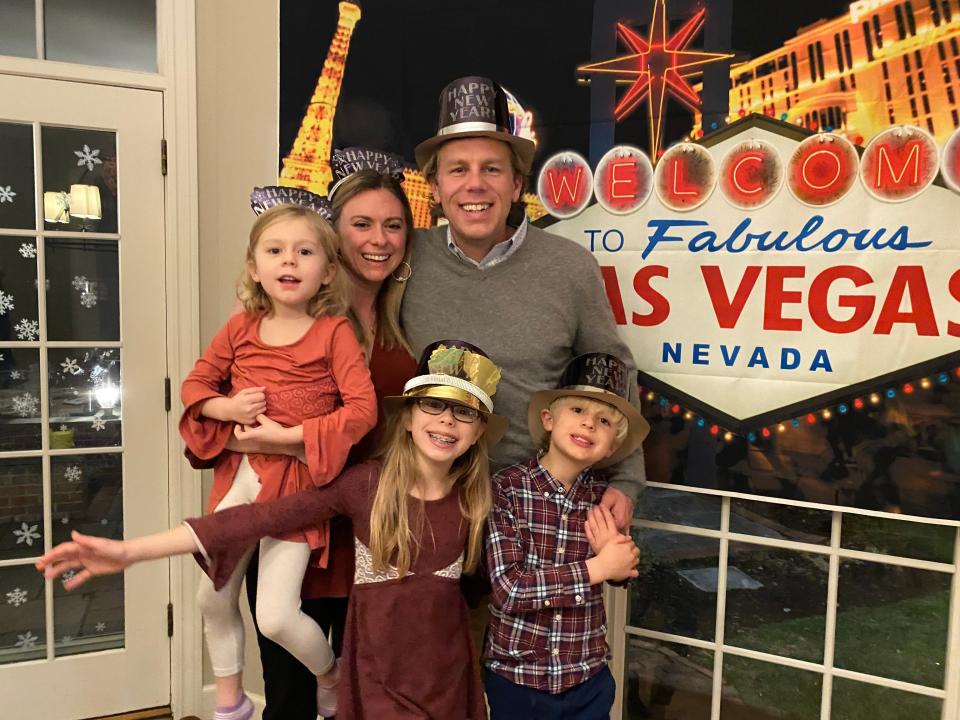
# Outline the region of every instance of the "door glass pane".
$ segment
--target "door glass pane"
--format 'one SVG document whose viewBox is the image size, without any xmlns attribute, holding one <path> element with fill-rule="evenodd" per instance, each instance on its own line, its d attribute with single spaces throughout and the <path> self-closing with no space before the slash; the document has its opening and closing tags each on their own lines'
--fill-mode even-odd
<svg viewBox="0 0 960 720">
<path fill-rule="evenodd" d="M 730 532 L 822 545 L 828 545 L 830 540 L 832 516 L 830 512 L 773 503 L 731 499 Z"/>
<path fill-rule="evenodd" d="M 35 194 L 33 139 L 33 130 L 31 125 L 8 123 L 0 123 L 0 228 L 35 229 L 36 223 L 34 198 Z M 0 9 L 0 43 L 4 31 L 2 18 L 4 10 Z"/>
<path fill-rule="evenodd" d="M 726 653 L 723 658 L 723 683 L 720 720 L 736 720 L 742 718 L 761 720 L 819 720 L 821 711 L 822 677 L 819 673 L 810 672 L 736 656 Z"/>
<path fill-rule="evenodd" d="M 0 568 L 0 664 L 33 660 L 46 657 L 45 601 L 43 576 L 31 565 Z"/>
<path fill-rule="evenodd" d="M 715 633 L 719 540 L 681 533 L 636 528 L 631 532 L 640 551 L 639 577 L 629 584 L 629 606 L 628 623 L 633 626 L 706 640 L 713 640 Z"/>
<path fill-rule="evenodd" d="M 36 41 L 36 19 L 35 0 L 4 0 L 0 5 L 0 55 L 4 55 L 35 58 L 37 54 Z"/>
<path fill-rule="evenodd" d="M 663 720 L 710 720 L 713 667 L 713 652 L 687 646 L 632 636 L 627 636 L 626 678 L 623 706 L 625 720 L 638 720 L 652 718 Z"/>
<path fill-rule="evenodd" d="M 56 456 L 51 461 L 53 544 L 69 540 L 71 531 L 115 539 L 123 539 L 122 457 L 120 453 Z M 124 583 L 122 575 L 98 578 L 71 592 L 66 592 L 59 581 L 54 588 L 55 645 L 57 656 L 99 651 L 124 646 Z"/>
<path fill-rule="evenodd" d="M 80 654 L 124 647 L 124 575 L 114 575 L 94 578 L 71 592 L 65 591 L 62 580 L 54 584 L 54 611 L 55 653 L 56 657 Z"/>
<path fill-rule="evenodd" d="M 39 340 L 38 282 L 35 238 L 0 236 L 0 341 L 9 340 Z"/>
<path fill-rule="evenodd" d="M 117 233 L 117 200 L 118 190 L 115 133 L 99 130 L 43 126 L 41 132 L 45 227 L 50 230 L 62 230 Z"/>
<path fill-rule="evenodd" d="M 718 530 L 720 526 L 720 518 L 721 498 L 717 496 L 684 492 L 671 489 L 649 487 L 644 490 L 636 505 L 634 516 L 639 519 Z"/>
<path fill-rule="evenodd" d="M 42 466 L 41 458 L 0 459 L 0 561 L 41 556 L 44 548 L 43 532 Z"/>
<path fill-rule="evenodd" d="M 948 563 L 952 563 L 955 538 L 957 529 L 953 527 L 851 514 L 844 514 L 842 522 L 841 543 L 843 547 L 858 550 L 887 555 L 893 555 Z"/>
<path fill-rule="evenodd" d="M 0 451 L 29 450 L 36 450 L 41 448 L 39 351 L 30 349 L 13 349 L 0 347 Z"/>
<path fill-rule="evenodd" d="M 46 59 L 151 72 L 157 72 L 156 19 L 156 0 L 45 0 L 44 11 Z"/>
<path fill-rule="evenodd" d="M 829 560 L 826 556 L 758 546 L 745 543 L 731 542 L 729 546 L 726 605 L 725 642 L 730 645 L 813 662 L 821 662 L 823 658 Z"/>
<path fill-rule="evenodd" d="M 46 276 L 49 286 L 47 294 L 47 334 L 49 340 L 112 341 L 119 340 L 120 326 L 118 245 L 115 240 L 92 240 L 78 238 L 45 238 L 45 260 Z"/>
<path fill-rule="evenodd" d="M 943 688 L 950 595 L 951 575 L 932 571 L 852 560 L 842 560 L 840 566 L 834 666 L 846 669 L 937 688 Z"/>
<path fill-rule="evenodd" d="M 56 348 L 48 351 L 50 413 L 50 444 L 52 449 L 67 449 L 77 447 L 96 447 L 119 446 L 121 442 L 121 399 L 120 348 Z"/>
</svg>

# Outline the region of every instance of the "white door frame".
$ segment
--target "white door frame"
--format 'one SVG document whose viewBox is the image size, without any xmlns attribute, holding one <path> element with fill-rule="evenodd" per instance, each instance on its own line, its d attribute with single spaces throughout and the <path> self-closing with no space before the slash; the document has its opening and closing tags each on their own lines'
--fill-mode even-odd
<svg viewBox="0 0 960 720">
<path fill-rule="evenodd" d="M 157 0 L 158 74 L 24 58 L 0 57 L 0 74 L 39 77 L 107 85 L 158 90 L 164 93 L 163 125 L 167 143 L 168 173 L 165 180 L 167 327 L 167 374 L 175 385 L 192 365 L 199 349 L 199 319 L 197 129 L 195 0 Z M 201 712 L 202 647 L 200 618 L 193 601 L 198 579 L 193 558 L 187 557 L 170 562 L 170 594 L 176 620 L 171 648 L 171 703 L 176 717 Z M 172 526 L 201 511 L 200 476 L 184 459 L 179 442 L 169 442 L 169 521 Z M 176 402 L 168 417 L 169 438 L 178 438 Z M 38 2 L 38 15 L 43 6 Z"/>
</svg>

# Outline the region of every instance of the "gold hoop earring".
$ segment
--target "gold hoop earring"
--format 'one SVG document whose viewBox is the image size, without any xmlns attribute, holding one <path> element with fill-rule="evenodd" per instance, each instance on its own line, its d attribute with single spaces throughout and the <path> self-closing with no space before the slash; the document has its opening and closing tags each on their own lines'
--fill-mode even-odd
<svg viewBox="0 0 960 720">
<path fill-rule="evenodd" d="M 406 261 L 402 261 L 400 266 L 405 266 L 405 273 L 398 277 L 395 270 L 391 276 L 395 281 L 399 283 L 403 283 L 410 279 L 412 275 L 412 268 L 410 264 Z"/>
</svg>

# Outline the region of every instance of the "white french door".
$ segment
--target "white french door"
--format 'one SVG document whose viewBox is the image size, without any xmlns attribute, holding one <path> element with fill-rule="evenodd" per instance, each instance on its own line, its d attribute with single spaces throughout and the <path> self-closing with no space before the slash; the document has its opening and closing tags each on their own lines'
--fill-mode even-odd
<svg viewBox="0 0 960 720">
<path fill-rule="evenodd" d="M 167 430 L 163 381 L 166 374 L 164 239 L 164 185 L 159 163 L 164 114 L 162 92 L 0 75 L 0 685 L 4 716 L 51 720 L 83 718 L 166 704 L 170 702 L 170 649 L 167 634 L 168 562 L 151 563 L 66 593 L 60 581 L 45 582 L 32 566 L 39 554 L 76 531 L 117 538 L 136 536 L 166 528 L 168 507 Z"/>
</svg>

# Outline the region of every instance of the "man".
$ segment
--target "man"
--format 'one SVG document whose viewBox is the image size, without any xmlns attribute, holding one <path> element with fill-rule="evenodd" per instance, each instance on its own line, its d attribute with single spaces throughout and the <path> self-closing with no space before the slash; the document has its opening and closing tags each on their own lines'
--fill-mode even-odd
<svg viewBox="0 0 960 720">
<path fill-rule="evenodd" d="M 606 352 L 624 359 L 635 373 L 632 356 L 618 336 L 595 258 L 578 244 L 529 225 L 525 217 L 514 227 L 508 224 L 512 206 L 519 202 L 536 148 L 531 140 L 512 134 L 505 91 L 489 78 L 465 77 L 450 83 L 441 94 L 439 132 L 416 147 L 416 158 L 449 225 L 417 233 L 411 260 L 413 273 L 407 284 L 400 318 L 416 356 L 431 342 L 446 337 L 459 337 L 485 349 L 504 370 L 496 401 L 498 410 L 511 420 L 507 435 L 490 455 L 494 471 L 525 459 L 530 450 L 526 419 L 526 406 L 533 393 L 554 386 L 571 358 L 589 352 Z M 645 477 L 641 451 L 610 469 L 611 483 L 601 502 L 612 512 L 619 528 L 628 528 L 634 502 Z"/>
</svg>

